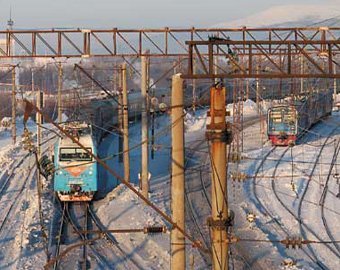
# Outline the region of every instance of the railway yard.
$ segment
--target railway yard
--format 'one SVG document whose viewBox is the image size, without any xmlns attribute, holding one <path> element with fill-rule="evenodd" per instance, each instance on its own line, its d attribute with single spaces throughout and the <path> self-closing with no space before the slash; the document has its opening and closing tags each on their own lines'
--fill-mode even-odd
<svg viewBox="0 0 340 270">
<path fill-rule="evenodd" d="M 243 269 L 268 270 L 340 270 L 340 90 L 340 39 L 339 14 L 326 15 L 316 22 L 310 14 L 302 21 L 287 21 L 265 25 L 257 23 L 258 17 L 251 16 L 244 22 L 253 22 L 254 27 L 221 25 L 199 28 L 62 28 L 15 28 L 11 12 L 6 30 L 0 30 L 0 269 L 42 269 L 197 270 L 239 270 Z M 267 13 L 260 13 L 265 23 Z"/>
<path fill-rule="evenodd" d="M 339 145 L 338 113 L 334 111 L 332 116 L 319 123 L 293 148 L 271 146 L 267 142 L 263 147 L 260 140 L 254 140 L 254 130 L 260 131 L 257 119 L 245 120 L 243 161 L 238 170 L 253 177 L 243 182 L 229 180 L 230 184 L 229 196 L 231 209 L 237 213 L 233 233 L 249 239 L 284 239 L 288 236 L 302 235 L 306 238 L 325 242 L 325 244 L 307 246 L 297 250 L 285 249 L 281 243 L 259 242 L 250 243 L 241 242 L 231 248 L 230 252 L 234 268 L 264 269 L 268 267 L 275 267 L 277 261 L 283 262 L 289 258 L 299 267 L 310 267 L 314 269 L 336 269 L 339 245 L 335 241 L 338 236 L 338 224 L 333 222 L 339 214 L 337 207 L 338 183 L 333 180 L 336 170 Z M 51 257 L 64 256 L 58 261 L 49 261 L 52 269 L 75 269 L 85 266 L 91 269 L 138 269 L 157 269 L 166 268 L 169 263 L 169 233 L 147 237 L 143 233 L 133 232 L 128 235 L 122 234 L 104 233 L 108 228 L 123 229 L 132 229 L 150 224 L 163 224 L 162 220 L 124 187 L 120 186 L 103 199 L 93 203 L 57 203 L 51 194 L 45 194 L 43 201 L 46 215 L 45 226 L 50 227 L 49 245 Z M 8 242 L 12 247 L 1 249 L 3 266 L 29 269 L 34 265 L 45 264 L 45 252 L 42 244 L 38 239 L 41 235 L 35 195 L 35 174 L 34 160 L 18 147 L 10 149 L 12 162 L 4 163 L 1 185 L 1 211 L 3 218 L 1 222 L 2 241 Z M 186 221 L 194 236 L 201 240 L 206 248 L 209 244 L 209 230 L 206 224 L 206 218 L 211 210 L 211 190 L 208 145 L 204 143 L 205 109 L 195 121 L 190 123 L 186 135 L 187 140 L 186 165 Z M 170 189 L 163 186 L 170 181 L 165 168 L 158 170 L 152 182 L 152 201 L 160 205 L 166 212 L 170 211 L 169 199 Z M 189 249 L 198 270 L 212 266 L 209 255 L 196 249 Z M 100 230 L 105 237 L 84 234 L 85 230 Z M 81 241 L 89 241 L 89 245 L 79 246 L 67 252 L 67 248 Z M 249 213 L 257 214 L 254 222 L 248 222 L 246 218 Z M 138 130 L 138 125 L 130 130 L 132 134 Z M 231 164 L 230 172 L 235 169 L 237 165 Z M 117 136 L 113 134 L 106 140 L 112 140 Z M 19 171 L 24 165 L 27 169 Z M 151 169 L 156 165 L 151 162 Z M 142 211 L 144 218 L 139 217 Z M 53 222 L 52 227 L 48 215 Z M 164 159 L 170 159 L 169 154 Z M 8 197 L 16 196 L 14 200 Z M 260 254 L 254 250 L 261 250 Z"/>
</svg>

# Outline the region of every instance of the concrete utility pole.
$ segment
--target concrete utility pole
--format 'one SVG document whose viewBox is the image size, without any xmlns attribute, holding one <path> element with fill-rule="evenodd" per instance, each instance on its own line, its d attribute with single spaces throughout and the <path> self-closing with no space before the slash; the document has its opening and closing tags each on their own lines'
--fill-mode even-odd
<svg viewBox="0 0 340 270">
<path fill-rule="evenodd" d="M 142 124 L 142 135 L 141 139 L 143 143 L 142 145 L 141 172 L 141 184 L 142 194 L 148 199 L 149 186 L 148 171 L 148 158 L 149 160 L 148 153 L 148 110 L 149 112 L 148 103 L 148 87 L 149 89 L 147 74 L 148 76 L 147 66 L 148 68 L 147 60 L 147 56 L 141 56 L 141 69 L 142 73 L 141 84 L 142 108 L 141 120 Z"/>
<path fill-rule="evenodd" d="M 60 61 L 58 64 L 58 94 L 57 92 L 58 98 L 57 104 L 58 110 L 58 123 L 61 123 L 62 121 L 62 98 L 61 93 L 63 85 L 63 75 L 62 64 Z"/>
<path fill-rule="evenodd" d="M 117 74 L 118 82 L 118 92 L 119 90 L 118 99 L 118 127 L 119 131 L 118 132 L 119 136 L 118 141 L 119 139 L 119 162 L 122 163 L 123 161 L 123 153 L 122 155 L 123 149 L 123 105 L 122 107 L 123 102 L 122 91 L 123 86 L 123 82 L 122 73 L 120 69 Z"/>
<path fill-rule="evenodd" d="M 126 63 L 123 63 L 122 68 L 122 89 L 123 99 L 122 97 L 123 103 L 123 134 L 124 138 L 123 142 L 124 160 L 124 178 L 126 181 L 130 181 L 130 170 L 129 149 L 129 129 L 128 124 L 129 126 L 128 103 L 127 82 L 126 67 Z"/>
<path fill-rule="evenodd" d="M 225 88 L 221 86 L 213 87 L 210 89 L 211 98 L 210 116 L 211 120 L 207 128 L 206 138 L 210 141 L 211 163 L 212 173 L 211 172 L 212 188 L 212 196 L 211 200 L 212 204 L 212 216 L 207 220 L 210 227 L 212 242 L 212 261 L 214 270 L 224 270 L 228 269 L 228 256 L 227 227 L 228 215 L 227 192 L 226 166 L 227 162 L 227 151 L 226 144 L 232 140 L 227 136 L 231 136 L 227 129 L 227 125 L 225 120 L 226 112 L 225 102 L 226 98 Z"/>
<path fill-rule="evenodd" d="M 172 218 L 174 222 L 183 229 L 185 229 L 185 190 L 184 159 L 184 129 L 183 106 L 183 81 L 180 76 L 182 74 L 177 74 L 172 77 L 171 121 L 172 131 L 172 157 L 171 190 L 171 202 Z M 176 229 L 171 230 L 171 269 L 176 270 L 184 270 L 186 265 L 185 242 L 185 236 Z"/>
<path fill-rule="evenodd" d="M 13 66 L 12 73 L 12 140 L 14 145 L 16 142 L 16 105 L 17 107 L 16 98 L 16 68 L 17 67 Z"/>
</svg>

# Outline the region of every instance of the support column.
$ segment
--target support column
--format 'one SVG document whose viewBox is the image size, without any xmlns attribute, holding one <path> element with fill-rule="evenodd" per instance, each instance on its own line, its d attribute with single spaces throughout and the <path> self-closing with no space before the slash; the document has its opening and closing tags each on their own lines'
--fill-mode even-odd
<svg viewBox="0 0 340 270">
<path fill-rule="evenodd" d="M 184 129 L 183 106 L 183 81 L 180 76 L 182 74 L 177 74 L 172 77 L 171 121 L 172 131 L 172 157 L 171 190 L 171 202 L 172 218 L 175 223 L 183 229 L 185 229 L 185 197 L 184 192 L 185 188 L 184 183 L 185 179 L 184 172 Z M 181 233 L 176 229 L 171 230 L 171 269 L 176 270 L 184 270 L 186 261 L 185 250 L 185 239 L 182 233 Z"/>
<path fill-rule="evenodd" d="M 228 269 L 228 252 L 227 233 L 228 215 L 227 192 L 227 180 L 226 176 L 227 152 L 226 144 L 231 142 L 231 137 L 230 131 L 227 130 L 227 125 L 225 120 L 226 112 L 225 100 L 226 100 L 225 87 L 211 87 L 211 101 L 210 116 L 211 120 L 209 125 L 207 125 L 207 138 L 210 142 L 211 163 L 212 197 L 212 216 L 207 220 L 210 227 L 212 242 L 212 261 L 214 270 L 224 270 Z"/>
<path fill-rule="evenodd" d="M 119 90 L 118 97 L 118 130 L 119 137 L 118 138 L 119 156 L 118 154 L 119 163 L 122 163 L 124 159 L 123 156 L 122 151 L 123 153 L 123 105 L 122 107 L 123 101 L 122 92 L 123 84 L 123 80 L 122 75 L 123 77 L 121 70 L 118 73 L 118 92 Z"/>
<path fill-rule="evenodd" d="M 195 115 L 196 111 L 196 107 L 197 103 L 196 105 L 197 100 L 196 93 L 196 81 L 194 78 L 192 81 L 192 90 L 193 106 L 193 111 Z M 194 57 L 193 59 L 193 74 L 197 73 L 196 72 L 196 61 Z"/>
<path fill-rule="evenodd" d="M 334 99 L 333 97 L 335 103 L 336 101 L 337 103 L 337 80 L 338 79 L 334 78 L 333 83 L 333 87 Z M 337 67 L 336 63 L 334 63 L 333 70 L 334 75 L 336 75 L 336 69 Z"/>
<path fill-rule="evenodd" d="M 141 84 L 142 108 L 141 118 L 142 126 L 142 135 L 141 137 L 142 143 L 141 170 L 141 184 L 142 194 L 148 199 L 149 188 L 148 169 L 148 158 L 149 160 L 148 153 L 148 110 L 149 112 L 148 103 L 148 87 L 149 89 L 147 74 L 148 76 L 147 65 L 147 57 L 142 55 L 141 60 L 141 69 L 142 73 Z"/>
<path fill-rule="evenodd" d="M 259 78 L 257 78 L 255 79 L 256 83 L 256 102 L 258 113 L 260 113 L 260 93 L 259 82 Z M 256 73 L 258 76 L 259 72 L 259 63 L 257 63 L 256 69 Z"/>
<path fill-rule="evenodd" d="M 37 132 L 37 154 L 39 160 L 41 157 L 41 130 L 42 120 L 42 116 L 41 114 L 37 112 L 36 114 Z M 36 93 L 36 105 L 39 110 L 42 110 L 43 97 L 42 96 L 43 94 L 41 90 L 39 89 Z M 38 173 L 38 177 L 40 177 L 39 171 Z"/>
<path fill-rule="evenodd" d="M 63 85 L 63 75 L 62 64 L 60 61 L 58 64 L 58 91 L 57 95 L 58 97 L 57 101 L 58 113 L 58 123 L 61 123 L 62 121 L 62 100 L 61 93 Z"/>
<path fill-rule="evenodd" d="M 16 98 L 16 67 L 13 66 L 12 73 L 12 124 L 11 130 L 12 128 L 12 139 L 14 145 L 16 142 L 16 105 L 17 107 Z"/>
<path fill-rule="evenodd" d="M 129 182 L 130 180 L 130 170 L 129 149 L 129 126 L 128 128 L 129 123 L 128 116 L 129 118 L 128 111 L 128 100 L 127 85 L 126 64 L 127 63 L 123 63 L 122 68 L 122 98 L 123 104 L 122 102 L 123 108 L 123 149 L 124 155 L 123 153 L 124 169 L 124 179 Z"/>
<path fill-rule="evenodd" d="M 303 74 L 304 74 L 304 59 L 302 54 L 300 54 L 300 73 Z M 304 93 L 304 78 L 301 77 L 300 80 L 300 93 Z"/>
</svg>

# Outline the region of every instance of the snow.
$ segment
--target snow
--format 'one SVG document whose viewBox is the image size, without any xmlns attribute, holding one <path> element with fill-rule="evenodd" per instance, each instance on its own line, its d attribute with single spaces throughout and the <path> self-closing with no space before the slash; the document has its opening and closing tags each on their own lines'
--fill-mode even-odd
<svg viewBox="0 0 340 270">
<path fill-rule="evenodd" d="M 279 202 L 273 193 L 270 178 L 260 177 L 256 180 L 259 199 L 274 217 L 264 214 L 252 191 L 253 180 L 247 180 L 243 183 L 229 181 L 229 192 L 230 208 L 236 213 L 233 230 L 234 234 L 243 238 L 276 240 L 285 238 L 286 234 L 280 229 L 276 222 L 292 235 L 301 235 L 299 224 Z M 20 198 L 11 219 L 10 226 L 6 227 L 7 240 L 6 245 L 12 247 L 0 250 L 1 255 L 18 260 L 14 263 L 7 258 L 5 262 L 9 269 L 33 269 L 45 263 L 38 220 L 35 179 L 32 175 L 24 193 Z M 94 203 L 94 208 L 102 224 L 108 229 L 143 228 L 147 226 L 159 226 L 168 225 L 160 216 L 147 206 L 133 193 L 123 185 L 114 188 L 116 179 L 112 179 L 101 170 L 101 179 L 108 181 L 102 184 L 103 191 L 99 200 Z M 202 180 L 210 197 L 209 157 L 205 140 L 205 128 L 207 121 L 207 109 L 200 109 L 194 114 L 188 111 L 185 117 L 186 147 L 190 149 L 199 143 L 200 150 L 191 155 L 187 152 L 186 179 L 187 195 L 196 211 L 196 217 L 206 238 L 209 238 L 206 223 L 210 210 L 199 183 L 197 168 L 207 165 L 202 171 Z M 240 243 L 231 246 L 234 269 L 240 269 L 253 262 L 252 269 L 315 269 L 315 264 L 300 250 L 288 250 L 278 243 Z M 123 251 L 137 264 L 133 266 L 126 261 L 118 262 L 117 269 L 170 269 L 170 232 L 152 236 L 142 233 L 118 234 L 114 235 Z M 150 200 L 169 216 L 171 212 L 170 199 L 170 180 L 169 175 L 171 139 L 167 127 L 171 121 L 167 114 L 155 118 L 155 142 L 156 146 L 155 158 L 150 160 Z M 340 113 L 334 112 L 332 116 L 322 121 L 314 127 L 302 142 L 293 148 L 293 155 L 296 162 L 294 182 L 300 195 L 306 185 L 307 177 L 312 167 L 312 163 L 301 163 L 297 161 L 313 162 L 325 137 L 339 121 Z M 315 240 L 314 231 L 321 239 L 328 240 L 322 223 L 318 204 L 328 166 L 317 166 L 303 205 L 302 214 L 306 226 L 304 238 Z M 230 163 L 229 172 L 240 171 L 252 176 L 259 164 L 258 158 L 264 156 L 271 148 L 269 143 L 262 144 L 260 125 L 256 122 L 243 130 L 244 140 L 243 160 L 239 165 Z M 292 212 L 296 214 L 299 200 L 290 183 L 291 177 L 283 177 L 291 172 L 290 150 L 275 174 L 282 176 L 275 182 L 278 195 Z M 18 159 L 22 158 L 25 153 L 20 142 L 12 146 L 9 132 L 2 130 L 0 138 L 0 180 L 5 179 Z M 336 239 L 340 239 L 340 226 L 337 222 L 339 203 L 335 195 L 338 187 L 335 181 L 331 181 L 325 207 L 325 214 Z M 313 245 L 313 250 L 329 269 L 338 269 L 338 262 L 332 253 L 322 245 Z M 118 152 L 118 134 L 111 134 L 103 140 L 99 150 L 102 158 Z M 131 182 L 138 190 L 138 174 L 140 170 L 140 147 L 136 147 L 130 152 Z M 28 173 L 28 168 L 34 166 L 34 159 L 29 159 L 17 170 L 8 190 L 14 192 L 20 182 Z M 270 159 L 260 171 L 259 175 L 272 176 L 276 162 L 286 148 L 279 148 L 270 155 Z M 189 258 L 193 255 L 195 259 L 195 269 L 208 269 L 204 257 L 197 249 L 187 246 L 187 266 L 189 267 Z M 257 107 L 255 101 L 247 100 L 243 104 L 245 121 L 257 115 Z M 130 147 L 138 146 L 140 140 L 140 122 L 130 126 Z M 323 162 L 329 162 L 334 152 L 334 142 L 325 147 L 321 157 Z M 121 175 L 123 174 L 122 164 L 116 156 L 106 162 Z M 187 231 L 199 240 L 190 216 L 187 216 Z M 53 216 L 53 202 L 49 199 L 44 200 L 44 211 Z M 6 203 L 11 200 L 9 196 L 0 199 L 0 214 L 8 209 Z M 256 216 L 255 222 L 249 224 L 245 216 L 253 212 Z M 264 100 L 261 105 L 264 112 L 272 103 Z M 33 122 L 29 120 L 29 127 L 33 132 L 35 127 Z M 110 256 L 110 249 L 102 248 L 105 255 Z M 23 131 L 18 118 L 18 134 Z M 46 226 L 50 223 L 51 218 L 45 218 Z M 331 138 L 339 139 L 339 131 Z M 227 107 L 232 113 L 232 103 Z"/>
<path fill-rule="evenodd" d="M 321 221 L 319 201 L 322 190 L 322 183 L 326 180 L 324 174 L 328 172 L 329 165 L 317 166 L 309 188 L 307 191 L 302 210 L 302 217 L 306 225 L 303 226 L 306 235 L 301 234 L 297 221 L 293 217 L 279 202 L 274 195 L 270 178 L 261 178 L 261 176 L 256 180 L 258 197 L 259 199 L 291 236 L 301 236 L 306 239 L 317 240 L 314 235 L 310 230 L 324 240 L 328 240 Z M 275 174 L 283 176 L 275 181 L 276 189 L 280 198 L 283 202 L 293 213 L 297 213 L 298 204 L 302 192 L 305 187 L 315 159 L 322 143 L 325 139 L 325 137 L 339 120 L 340 115 L 333 112 L 333 116 L 326 119 L 312 128 L 312 132 L 306 135 L 302 140 L 301 144 L 296 145 L 292 150 L 295 162 L 303 161 L 308 163 L 296 163 L 294 167 L 294 182 L 297 187 L 299 198 L 295 194 L 290 183 L 292 177 L 286 177 L 291 174 L 290 151 L 286 153 L 283 159 L 289 162 L 282 162 Z M 253 211 L 257 216 L 256 226 L 252 229 L 259 234 L 258 238 L 262 238 L 266 237 L 280 239 L 284 239 L 286 234 L 274 224 L 273 220 L 262 211 L 257 202 L 252 190 L 253 180 L 250 180 L 243 185 L 245 204 L 247 211 Z M 254 149 L 246 152 L 244 156 L 246 158 L 241 167 L 243 171 L 253 176 L 256 167 L 259 165 L 259 160 L 255 160 L 260 156 L 264 156 L 271 148 L 268 144 L 258 149 Z M 300 269 L 313 269 L 315 267 L 301 250 L 294 254 L 287 250 L 281 248 L 274 252 L 277 261 L 282 261 L 284 258 L 289 257 L 297 259 L 297 267 Z M 335 208 L 339 206 L 338 199 L 330 195 L 326 206 L 327 218 L 336 240 L 340 238 L 339 228 L 336 222 L 337 216 Z M 313 245 L 312 247 L 321 261 L 330 269 L 339 269 L 339 262 L 334 255 L 322 245 Z M 272 176 L 276 161 L 282 154 L 285 148 L 278 148 L 268 158 L 273 161 L 267 161 L 264 168 L 260 170 L 260 175 Z M 334 148 L 334 142 L 324 148 L 320 160 L 325 163 L 330 162 Z M 242 225 L 243 221 L 238 221 L 236 229 L 246 235 L 247 230 L 241 229 L 247 224 Z M 339 132 L 336 132 L 330 140 L 339 138 Z M 333 181 L 332 192 L 336 192 L 338 188 Z M 238 204 L 233 204 L 236 210 L 240 208 Z M 250 249 L 255 248 L 250 245 Z"/>
<path fill-rule="evenodd" d="M 201 110 L 199 116 L 194 116 L 193 114 L 189 113 L 186 114 L 185 119 L 185 131 L 188 133 L 195 132 L 200 130 L 205 129 L 207 120 L 206 115 L 207 110 Z"/>
<path fill-rule="evenodd" d="M 223 28 L 231 27 L 241 27 L 245 26 L 250 27 L 262 27 L 287 23 L 292 22 L 304 22 L 302 21 L 315 22 L 320 21 L 337 16 L 340 16 L 340 5 L 326 4 L 319 5 L 307 4 L 292 4 L 290 5 L 279 5 L 271 7 L 265 10 L 249 16 L 248 17 L 228 22 L 223 22 L 213 26 L 216 27 L 225 27 Z"/>
<path fill-rule="evenodd" d="M 258 107 L 256 103 L 253 101 L 249 99 L 245 100 L 247 101 L 242 102 L 243 104 L 243 115 L 245 116 L 256 115 L 258 111 Z M 231 116 L 233 116 L 233 108 L 234 104 L 232 103 L 227 105 L 227 109 L 230 113 Z"/>
<path fill-rule="evenodd" d="M 0 130 L 0 183 L 1 187 L 0 202 L 1 225 L 4 228 L 0 232 L 0 240 L 3 244 L 0 250 L 1 257 L 4 258 L 1 262 L 1 268 L 12 269 L 33 269 L 44 264 L 46 259 L 42 247 L 41 236 L 38 213 L 38 208 L 35 173 L 35 161 L 33 155 L 28 155 L 27 151 L 23 149 L 21 138 L 23 131 L 23 117 L 18 117 L 16 121 L 17 125 L 17 143 L 13 146 L 11 136 L 11 132 L 7 130 Z M 48 225 L 51 219 L 50 210 L 53 209 L 50 200 L 43 199 L 43 209 L 46 216 L 44 224 Z M 27 123 L 27 127 L 33 134 L 33 139 L 36 126 L 30 118 Z M 43 151 L 47 151 L 53 140 L 42 147 Z M 52 134 L 47 134 L 43 132 L 46 139 L 54 135 Z M 8 213 L 8 221 L 4 220 Z M 46 190 L 48 195 L 52 194 Z"/>
<path fill-rule="evenodd" d="M 164 221 L 158 216 L 143 202 L 139 200 L 137 196 L 124 186 L 121 185 L 110 194 L 107 199 L 98 208 L 97 213 L 101 221 L 107 228 L 122 229 L 141 229 L 148 226 L 160 226 L 164 225 Z M 158 235 L 150 236 L 143 233 L 119 234 L 115 234 L 115 237 L 121 247 L 128 252 L 138 247 L 139 251 L 138 254 L 132 255 L 142 269 L 169 269 L 169 232 L 166 233 Z M 161 193 L 156 192 L 151 194 L 152 201 L 159 203 L 159 199 L 162 197 Z M 111 215 L 107 215 L 108 211 L 110 211 Z"/>
</svg>

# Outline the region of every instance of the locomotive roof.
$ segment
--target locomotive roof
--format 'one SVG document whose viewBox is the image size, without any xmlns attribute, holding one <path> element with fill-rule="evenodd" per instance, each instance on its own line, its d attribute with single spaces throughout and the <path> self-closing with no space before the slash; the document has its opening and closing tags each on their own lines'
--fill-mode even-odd
<svg viewBox="0 0 340 270">
<path fill-rule="evenodd" d="M 92 136 L 90 134 L 86 134 L 79 137 L 78 139 L 81 144 L 86 147 L 94 147 L 94 144 Z M 60 146 L 65 147 L 80 147 L 75 143 L 71 140 L 71 139 L 67 137 L 64 137 L 60 139 Z"/>
</svg>

